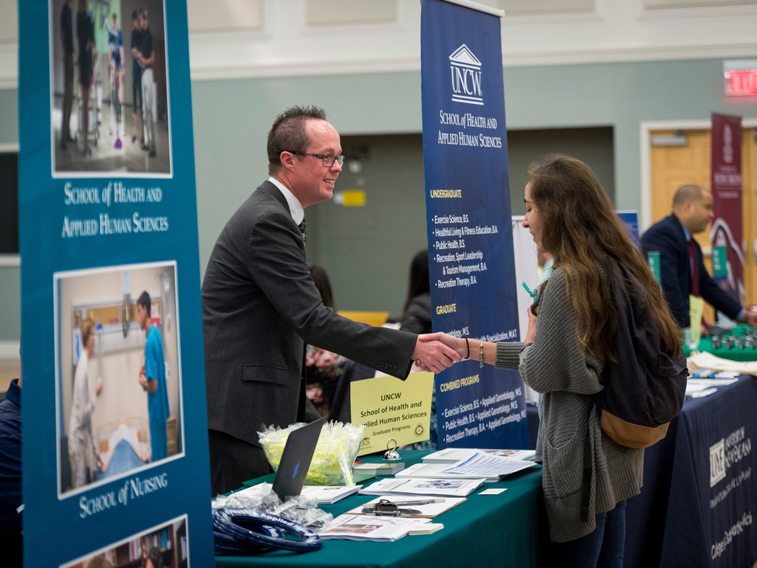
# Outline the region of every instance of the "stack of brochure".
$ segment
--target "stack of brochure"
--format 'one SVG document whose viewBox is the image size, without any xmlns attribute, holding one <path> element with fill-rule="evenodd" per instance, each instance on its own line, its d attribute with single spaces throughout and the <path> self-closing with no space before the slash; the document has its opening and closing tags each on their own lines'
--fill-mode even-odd
<svg viewBox="0 0 757 568">
<path fill-rule="evenodd" d="M 420 524 L 428 523 L 430 519 L 391 517 L 370 517 L 363 515 L 342 514 L 318 532 L 319 536 L 323 539 L 339 539 L 382 542 L 392 542 L 405 536 Z"/>
<path fill-rule="evenodd" d="M 535 462 L 501 457 L 484 452 L 475 451 L 470 457 L 451 464 L 437 463 L 426 463 L 416 464 L 397 474 L 397 477 L 432 478 L 451 478 L 482 479 L 488 483 L 498 482 L 507 475 L 535 466 Z"/>
<path fill-rule="evenodd" d="M 466 460 L 475 455 L 476 453 L 481 452 L 500 457 L 518 460 L 533 460 L 535 455 L 535 450 L 517 450 L 495 449 L 479 449 L 457 448 L 449 448 L 430 454 L 422 458 L 423 463 L 431 463 L 454 464 L 462 460 Z"/>
<path fill-rule="evenodd" d="M 483 479 L 441 478 L 437 479 L 419 478 L 386 478 L 378 481 L 367 487 L 360 490 L 360 494 L 371 495 L 416 495 L 462 497 L 469 495 L 483 484 Z"/>
<path fill-rule="evenodd" d="M 362 485 L 355 485 L 351 486 L 304 486 L 300 494 L 314 499 L 320 504 L 332 504 L 348 496 L 356 493 L 361 489 Z M 236 492 L 232 494 L 243 501 L 238 504 L 241 506 L 248 506 L 245 502 L 249 499 L 261 499 L 271 493 L 272 489 L 272 485 L 268 483 L 261 483 Z"/>
<path fill-rule="evenodd" d="M 404 469 L 405 465 L 403 462 L 392 462 L 388 463 L 364 463 L 353 465 L 353 473 L 360 474 L 369 474 L 375 476 L 385 476 L 394 475 Z"/>
<path fill-rule="evenodd" d="M 397 478 L 424 478 L 435 479 L 446 478 L 479 479 L 486 483 L 494 483 L 500 481 L 501 477 L 499 474 L 488 475 L 479 472 L 463 474 L 447 473 L 447 470 L 453 467 L 449 464 L 420 463 L 412 466 L 396 475 Z"/>
<path fill-rule="evenodd" d="M 332 504 L 350 495 L 357 493 L 362 486 L 360 485 L 355 485 L 351 486 L 304 486 L 301 493 L 304 496 L 311 497 L 317 500 L 319 504 Z"/>
</svg>

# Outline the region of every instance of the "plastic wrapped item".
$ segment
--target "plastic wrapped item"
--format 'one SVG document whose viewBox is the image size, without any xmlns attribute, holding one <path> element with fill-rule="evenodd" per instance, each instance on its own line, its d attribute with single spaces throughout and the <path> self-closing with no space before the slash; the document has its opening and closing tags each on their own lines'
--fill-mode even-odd
<svg viewBox="0 0 757 568">
<path fill-rule="evenodd" d="M 356 457 L 365 433 L 365 426 L 338 422 L 329 422 L 324 425 L 306 478 L 306 485 L 354 485 L 351 467 Z M 280 462 L 288 436 L 294 430 L 304 425 L 298 422 L 283 429 L 276 427 L 269 427 L 258 433 L 260 443 L 271 466 L 276 471 Z"/>
<path fill-rule="evenodd" d="M 319 529 L 323 527 L 333 520 L 333 515 L 324 511 L 318 507 L 318 503 L 314 499 L 300 496 L 289 499 L 283 504 L 276 514 L 286 519 L 293 521 L 310 528 Z"/>
<path fill-rule="evenodd" d="M 334 516 L 319 508 L 316 499 L 302 495 L 290 497 L 283 504 L 276 493 L 272 492 L 272 484 L 262 483 L 255 486 L 233 493 L 228 496 L 219 496 L 212 503 L 213 509 L 234 508 L 254 510 L 277 516 L 300 524 L 306 527 L 320 528 L 332 520 Z"/>
<path fill-rule="evenodd" d="M 227 496 L 219 495 L 212 502 L 212 507 L 215 509 L 226 507 L 232 507 L 254 509 L 275 514 L 274 512 L 282 503 L 277 494 L 272 491 L 272 485 L 267 483 L 263 483 L 232 493 Z"/>
</svg>

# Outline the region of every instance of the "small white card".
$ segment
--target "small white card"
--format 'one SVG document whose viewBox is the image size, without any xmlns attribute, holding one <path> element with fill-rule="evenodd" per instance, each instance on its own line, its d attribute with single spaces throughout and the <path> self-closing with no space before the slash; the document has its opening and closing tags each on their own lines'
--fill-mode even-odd
<svg viewBox="0 0 757 568">
<path fill-rule="evenodd" d="M 497 495 L 507 490 L 507 488 L 493 488 L 491 489 L 487 489 L 478 494 L 480 495 Z"/>
<path fill-rule="evenodd" d="M 443 529 L 444 525 L 440 523 L 429 523 L 427 524 L 423 524 L 417 525 L 409 530 L 409 535 L 422 535 L 433 534 L 433 533 Z"/>
</svg>

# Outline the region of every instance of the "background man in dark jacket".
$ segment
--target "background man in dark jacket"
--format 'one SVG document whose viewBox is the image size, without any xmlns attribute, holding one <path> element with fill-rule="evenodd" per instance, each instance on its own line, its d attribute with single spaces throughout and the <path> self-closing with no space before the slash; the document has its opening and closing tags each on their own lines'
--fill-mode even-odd
<svg viewBox="0 0 757 568">
<path fill-rule="evenodd" d="M 647 254 L 654 252 L 659 252 L 661 284 L 665 297 L 678 324 L 682 327 L 690 327 L 689 306 L 689 295 L 700 296 L 717 310 L 724 313 L 727 317 L 740 322 L 747 322 L 752 326 L 757 326 L 757 312 L 745 311 L 737 300 L 719 288 L 709 275 L 703 263 L 701 248 L 692 236 L 706 230 L 708 224 L 713 218 L 713 198 L 710 192 L 697 185 L 684 185 L 677 190 L 673 201 L 672 214 L 652 226 L 641 238 L 642 249 Z"/>
</svg>

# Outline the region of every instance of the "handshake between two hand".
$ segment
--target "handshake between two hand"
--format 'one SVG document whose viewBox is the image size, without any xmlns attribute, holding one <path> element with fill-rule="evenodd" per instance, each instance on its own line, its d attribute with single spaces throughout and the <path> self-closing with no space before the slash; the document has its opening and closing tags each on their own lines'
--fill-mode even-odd
<svg viewBox="0 0 757 568">
<path fill-rule="evenodd" d="M 481 367 L 485 362 L 491 365 L 495 365 L 496 355 L 496 344 L 486 342 L 481 339 L 469 340 L 465 338 L 458 338 L 440 332 L 423 335 L 419 335 L 413 355 L 413 360 L 424 370 L 439 373 L 464 358 L 470 358 L 470 343 L 474 341 L 478 343 L 478 353 L 474 353 L 474 358 L 481 360 Z M 534 343 L 536 332 L 537 315 L 533 311 L 534 306 L 530 306 L 527 310 L 528 318 L 528 328 L 523 342 L 524 348 Z M 754 314 L 755 321 L 752 325 L 757 326 L 757 311 L 745 313 Z"/>
<path fill-rule="evenodd" d="M 419 367 L 437 373 L 441 372 L 451 366 L 456 362 L 461 361 L 466 353 L 466 344 L 464 339 L 460 339 L 440 332 L 435 333 L 419 335 L 412 357 Z"/>
</svg>

